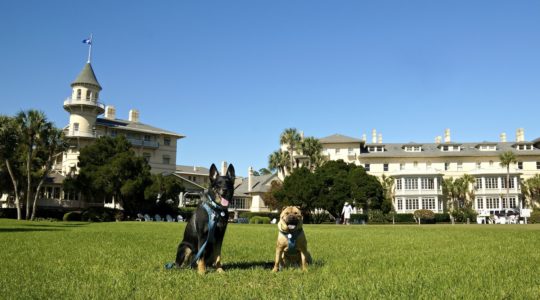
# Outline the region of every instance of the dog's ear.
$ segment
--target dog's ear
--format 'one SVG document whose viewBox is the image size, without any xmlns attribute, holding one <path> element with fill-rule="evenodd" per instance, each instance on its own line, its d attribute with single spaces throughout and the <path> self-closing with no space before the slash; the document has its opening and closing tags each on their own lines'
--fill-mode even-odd
<svg viewBox="0 0 540 300">
<path fill-rule="evenodd" d="M 234 179 L 235 177 L 235 170 L 233 165 L 231 164 L 229 164 L 226 174 L 226 176 L 230 178 L 230 179 Z"/>
<path fill-rule="evenodd" d="M 212 164 L 210 168 L 209 175 L 210 180 L 211 182 L 215 182 L 219 176 L 219 173 L 215 164 Z"/>
</svg>

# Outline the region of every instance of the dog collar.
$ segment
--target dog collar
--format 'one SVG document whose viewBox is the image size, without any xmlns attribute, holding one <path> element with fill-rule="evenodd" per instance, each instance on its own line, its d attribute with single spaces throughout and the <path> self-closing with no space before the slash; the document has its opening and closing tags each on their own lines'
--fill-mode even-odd
<svg viewBox="0 0 540 300">
<path fill-rule="evenodd" d="M 288 242 L 288 251 L 292 253 L 294 253 L 297 251 L 296 246 L 296 240 L 299 235 L 303 230 L 301 227 L 299 230 L 296 230 L 292 232 L 287 232 L 280 230 L 278 231 L 282 234 L 287 238 Z"/>
<path fill-rule="evenodd" d="M 216 203 L 214 199 L 208 194 L 207 195 L 208 201 L 204 202 L 207 203 L 215 210 L 220 211 L 221 211 L 221 216 L 224 217 L 224 216 L 227 210 L 228 212 L 228 207 L 220 205 L 221 204 Z"/>
</svg>

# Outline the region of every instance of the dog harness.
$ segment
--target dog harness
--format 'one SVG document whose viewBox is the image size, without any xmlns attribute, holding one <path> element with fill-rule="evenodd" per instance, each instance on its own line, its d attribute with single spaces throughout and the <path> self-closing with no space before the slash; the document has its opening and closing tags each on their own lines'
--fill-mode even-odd
<svg viewBox="0 0 540 300">
<path fill-rule="evenodd" d="M 206 211 L 208 215 L 208 235 L 206 240 L 201 247 L 190 265 L 195 268 L 197 262 L 202 256 L 207 244 L 213 242 L 214 234 L 213 234 L 216 226 L 219 221 L 220 220 L 226 217 L 227 213 L 227 207 L 224 207 L 218 204 L 207 194 L 208 200 L 203 203 L 202 206 Z"/>
<path fill-rule="evenodd" d="M 302 228 L 298 230 L 291 233 L 280 230 L 278 231 L 282 234 L 287 238 L 288 242 L 288 253 L 289 251 L 292 255 L 293 254 L 297 252 L 296 245 L 296 240 L 297 238 L 303 230 Z"/>
</svg>

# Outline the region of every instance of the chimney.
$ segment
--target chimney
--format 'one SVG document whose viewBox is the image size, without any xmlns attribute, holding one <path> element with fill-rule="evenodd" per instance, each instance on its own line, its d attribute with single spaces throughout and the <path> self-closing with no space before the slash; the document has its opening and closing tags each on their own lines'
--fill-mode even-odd
<svg viewBox="0 0 540 300">
<path fill-rule="evenodd" d="M 382 141 L 382 135 L 383 134 L 379 133 L 378 138 L 378 143 L 381 144 L 382 144 L 383 139 Z"/>
<path fill-rule="evenodd" d="M 524 128 L 520 128 L 520 134 L 521 142 L 525 142 L 525 135 Z"/>
<path fill-rule="evenodd" d="M 451 130 L 447 128 L 446 130 L 445 128 L 445 133 L 444 142 L 447 143 L 451 142 L 450 131 Z"/>
<path fill-rule="evenodd" d="M 377 143 L 377 136 L 376 129 L 372 129 L 372 143 L 375 144 Z"/>
<path fill-rule="evenodd" d="M 248 169 L 248 192 L 251 192 L 252 191 L 253 177 L 253 168 L 250 166 Z"/>
<path fill-rule="evenodd" d="M 116 111 L 114 106 L 108 105 L 105 109 L 105 118 L 107 119 L 114 120 L 115 118 L 115 113 Z"/>
<path fill-rule="evenodd" d="M 139 122 L 139 111 L 135 109 L 131 109 L 129 112 L 129 121 L 132 122 Z"/>
<path fill-rule="evenodd" d="M 361 138 L 364 143 L 366 143 L 367 139 L 366 135 L 364 132 L 362 135 L 362 138 Z"/>
<path fill-rule="evenodd" d="M 227 170 L 227 166 L 228 166 L 226 161 L 222 161 L 221 170 L 221 176 L 225 176 Z"/>
<path fill-rule="evenodd" d="M 504 132 L 500 134 L 500 142 L 507 142 L 506 133 L 505 134 Z"/>
<path fill-rule="evenodd" d="M 305 140 L 304 139 L 304 133 L 305 132 L 301 131 L 299 133 L 301 141 Z"/>
<path fill-rule="evenodd" d="M 195 172 L 199 169 L 195 166 L 193 168 L 194 173 Z"/>
<path fill-rule="evenodd" d="M 435 142 L 436 144 L 440 144 L 442 139 L 442 137 L 440 136 L 436 136 L 435 138 Z"/>
</svg>

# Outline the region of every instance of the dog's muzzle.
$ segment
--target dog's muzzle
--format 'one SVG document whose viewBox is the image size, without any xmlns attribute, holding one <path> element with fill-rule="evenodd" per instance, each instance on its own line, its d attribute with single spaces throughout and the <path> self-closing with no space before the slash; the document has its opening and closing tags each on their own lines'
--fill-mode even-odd
<svg viewBox="0 0 540 300">
<path fill-rule="evenodd" d="M 289 215 L 286 219 L 285 217 L 285 222 L 287 225 L 288 229 L 292 229 L 291 230 L 295 229 L 299 222 L 299 219 L 291 215 Z"/>
</svg>

